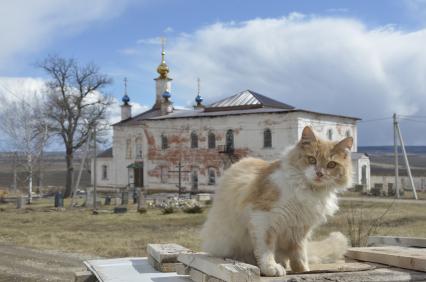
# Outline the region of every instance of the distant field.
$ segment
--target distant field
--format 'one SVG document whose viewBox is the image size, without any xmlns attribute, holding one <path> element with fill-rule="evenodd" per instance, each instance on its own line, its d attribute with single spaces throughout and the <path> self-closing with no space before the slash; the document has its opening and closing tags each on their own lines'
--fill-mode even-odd
<svg viewBox="0 0 426 282">
<path fill-rule="evenodd" d="M 63 154 L 58 153 L 53 153 L 47 157 L 44 163 L 43 180 L 43 186 L 49 186 L 64 187 L 66 172 L 66 167 Z M 0 152 L 0 188 L 10 188 L 13 182 L 13 161 L 10 156 Z M 18 174 L 18 186 L 21 190 L 25 190 L 28 184 L 28 173 L 23 171 L 22 166 L 17 168 Z M 86 167 L 83 171 L 81 181 L 81 185 L 82 187 L 90 185 L 90 174 Z M 37 187 L 39 173 L 36 167 L 33 172 L 33 186 Z M 80 159 L 75 159 L 74 166 L 75 178 L 80 167 Z"/>
<path fill-rule="evenodd" d="M 134 206 L 130 206 L 130 211 L 125 214 L 106 214 L 92 215 L 89 210 L 77 209 L 62 211 L 56 211 L 51 208 L 53 199 L 40 201 L 25 210 L 16 210 L 12 204 L 6 204 L 0 205 L 0 241 L 43 249 L 50 249 L 73 252 L 106 257 L 139 256 L 146 255 L 146 244 L 151 243 L 161 243 L 172 242 L 180 244 L 194 250 L 199 250 L 201 239 L 198 234 L 206 216 L 206 211 L 202 214 L 186 214 L 181 212 L 162 216 L 161 211 L 152 209 L 146 214 L 137 214 Z M 387 203 L 361 202 L 350 202 L 342 201 L 341 210 L 328 223 L 317 230 L 315 237 L 323 237 L 333 231 L 341 231 L 348 235 L 355 232 L 357 226 L 361 227 L 359 231 L 364 234 L 371 224 L 378 221 L 379 217 L 387 211 L 386 215 L 381 219 L 381 226 L 371 234 L 426 237 L 426 204 L 415 204 L 395 203 L 391 206 Z M 356 226 L 349 228 L 348 221 L 353 216 L 356 220 Z"/>
</svg>

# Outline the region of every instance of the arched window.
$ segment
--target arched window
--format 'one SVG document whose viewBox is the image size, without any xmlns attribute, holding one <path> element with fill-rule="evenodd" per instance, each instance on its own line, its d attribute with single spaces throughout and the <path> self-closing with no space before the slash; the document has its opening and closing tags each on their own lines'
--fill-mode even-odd
<svg viewBox="0 0 426 282">
<path fill-rule="evenodd" d="M 164 166 L 162 167 L 161 168 L 161 173 L 160 177 L 161 183 L 167 183 L 168 181 L 168 176 L 169 172 L 168 167 Z"/>
<path fill-rule="evenodd" d="M 196 132 L 194 130 L 191 134 L 191 148 L 198 148 L 198 136 Z"/>
<path fill-rule="evenodd" d="M 215 185 L 216 183 L 216 173 L 215 168 L 211 167 L 209 167 L 208 170 L 208 185 Z"/>
<path fill-rule="evenodd" d="M 137 137 L 135 141 L 136 159 L 141 159 L 142 157 L 142 139 L 141 137 Z"/>
<path fill-rule="evenodd" d="M 347 138 L 348 137 L 351 137 L 351 131 L 348 129 L 345 134 Z"/>
<path fill-rule="evenodd" d="M 102 180 L 108 180 L 108 166 L 106 165 L 102 165 Z"/>
<path fill-rule="evenodd" d="M 166 135 L 162 134 L 161 137 L 161 148 L 164 150 L 168 148 L 168 140 Z"/>
<path fill-rule="evenodd" d="M 233 129 L 232 131 L 231 129 L 226 132 L 226 151 L 229 151 L 227 152 L 234 150 L 234 136 Z"/>
<path fill-rule="evenodd" d="M 333 133 L 332 129 L 328 129 L 327 134 L 327 138 L 331 141 L 333 138 Z"/>
<path fill-rule="evenodd" d="M 131 159 L 132 157 L 132 148 L 131 139 L 127 139 L 126 142 L 126 159 Z"/>
<path fill-rule="evenodd" d="M 216 137 L 214 133 L 213 132 L 209 132 L 208 137 L 208 147 L 209 149 L 213 149 L 216 148 Z"/>
<path fill-rule="evenodd" d="M 264 130 L 264 148 L 271 148 L 272 146 L 272 134 L 270 129 L 268 128 Z"/>
</svg>

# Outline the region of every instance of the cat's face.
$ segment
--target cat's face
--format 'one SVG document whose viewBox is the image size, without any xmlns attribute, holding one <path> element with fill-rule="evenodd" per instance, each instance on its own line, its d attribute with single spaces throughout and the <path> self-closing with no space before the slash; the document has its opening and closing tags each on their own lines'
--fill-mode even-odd
<svg viewBox="0 0 426 282">
<path fill-rule="evenodd" d="M 352 176 L 350 152 L 353 142 L 352 137 L 348 137 L 338 142 L 330 142 L 317 138 L 310 127 L 305 127 L 303 131 L 301 140 L 295 149 L 297 153 L 293 156 L 292 161 L 303 173 L 308 183 L 316 187 L 341 187 L 345 186 L 349 183 Z"/>
</svg>

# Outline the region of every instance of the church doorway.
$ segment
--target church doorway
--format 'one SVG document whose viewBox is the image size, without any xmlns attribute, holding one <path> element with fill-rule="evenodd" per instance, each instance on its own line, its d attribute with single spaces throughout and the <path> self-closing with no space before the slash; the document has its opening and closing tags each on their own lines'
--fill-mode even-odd
<svg viewBox="0 0 426 282">
<path fill-rule="evenodd" d="M 131 183 L 131 178 L 129 178 L 129 184 L 133 184 L 133 187 L 137 187 L 139 188 L 144 187 L 143 164 L 143 162 L 135 162 L 128 166 L 128 169 L 133 171 L 133 183 Z M 130 175 L 130 170 L 129 173 Z"/>
</svg>

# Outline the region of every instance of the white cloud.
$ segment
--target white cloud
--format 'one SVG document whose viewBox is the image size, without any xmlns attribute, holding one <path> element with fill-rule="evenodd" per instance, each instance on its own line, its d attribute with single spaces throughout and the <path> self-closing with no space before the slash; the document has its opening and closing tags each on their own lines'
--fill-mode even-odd
<svg viewBox="0 0 426 282">
<path fill-rule="evenodd" d="M 184 101 L 192 100 L 196 91 L 196 78 L 200 76 L 202 83 L 202 95 L 209 101 L 249 88 L 297 107 L 323 112 L 355 116 L 365 119 L 380 117 L 391 117 L 393 112 L 409 115 L 422 113 L 426 105 L 426 53 L 423 48 L 426 44 L 426 29 L 409 32 L 401 31 L 394 27 L 370 29 L 360 21 L 352 19 L 331 17 L 306 16 L 299 14 L 292 14 L 284 18 L 254 19 L 249 21 L 236 23 L 218 23 L 204 27 L 191 34 L 186 34 L 175 39 L 175 43 L 169 44 L 168 59 L 175 85 L 174 89 L 180 89 L 179 93 L 174 94 Z M 392 144 L 391 121 L 380 123 L 366 123 L 359 126 L 361 144 Z M 419 125 L 415 128 L 405 124 L 403 130 L 409 144 L 424 144 L 425 134 L 419 131 Z"/>
<path fill-rule="evenodd" d="M 100 21 L 109 19 L 118 15 L 122 12 L 130 0 L 121 1 L 119 2 L 111 0 L 95 0 L 91 1 L 79 0 L 38 0 L 34 1 L 18 0 L 12 1 L 0 1 L 0 32 L 1 36 L 0 53 L 0 71 L 12 67 L 16 64 L 17 58 L 39 50 L 60 36 L 68 36 L 85 28 L 96 21 Z"/>
<path fill-rule="evenodd" d="M 31 101 L 31 98 L 35 95 L 42 95 L 44 86 L 44 81 L 40 78 L 18 77 L 0 77 L 0 98 L 9 101 L 16 101 L 20 100 Z"/>
</svg>

